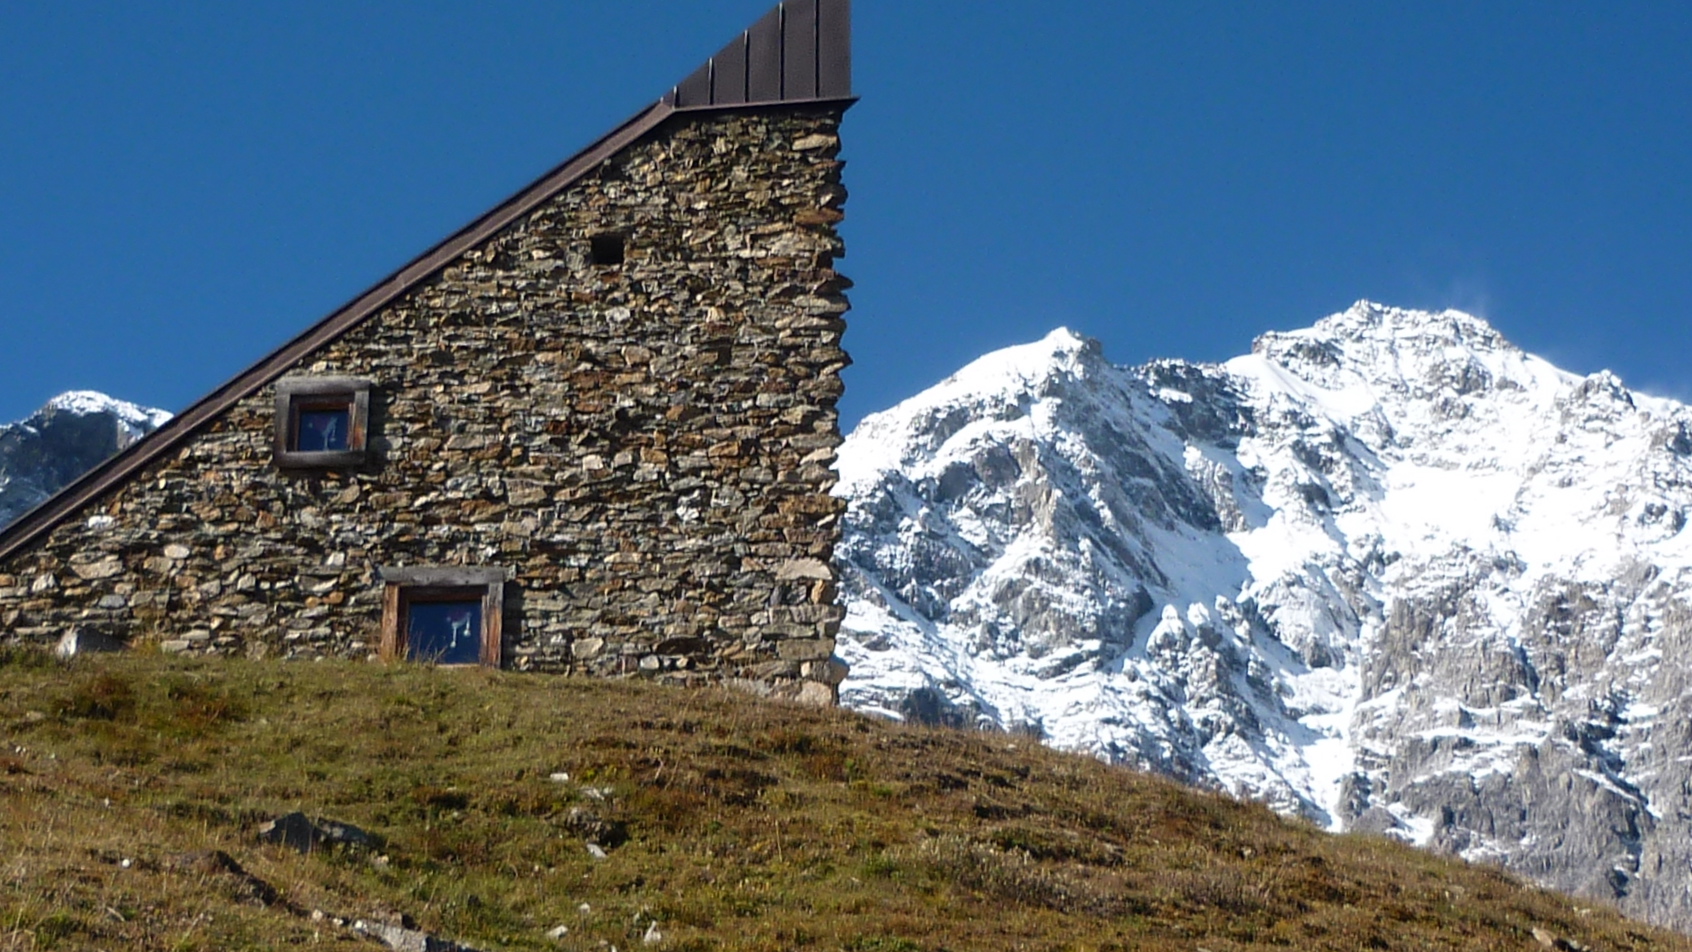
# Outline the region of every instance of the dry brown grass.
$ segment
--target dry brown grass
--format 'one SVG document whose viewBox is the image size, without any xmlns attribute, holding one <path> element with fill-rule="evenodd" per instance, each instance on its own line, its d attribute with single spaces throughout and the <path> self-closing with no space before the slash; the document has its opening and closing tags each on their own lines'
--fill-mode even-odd
<svg viewBox="0 0 1692 952">
<path fill-rule="evenodd" d="M 1335 837 L 1234 802 L 1004 736 L 919 729 L 710 691 L 484 672 L 332 663 L 200 662 L 136 655 L 56 665 L 13 653 L 0 658 L 0 949 L 278 948 L 317 943 L 365 943 L 326 917 L 404 912 L 434 932 L 490 949 L 633 949 L 656 921 L 664 949 L 821 949 L 875 952 L 966 950 L 1537 949 L 1533 928 L 1603 950 L 1689 950 L 1691 941 L 1629 923 L 1608 910 L 1531 889 L 1492 869 L 1466 867 L 1372 837 Z M 259 821 L 294 808 L 356 824 L 385 839 L 379 850 L 296 854 L 254 839 Z M 248 881 L 181 856 L 221 849 L 283 896 L 266 906 Z M 593 858 L 583 838 L 598 839 L 609 856 Z"/>
</svg>

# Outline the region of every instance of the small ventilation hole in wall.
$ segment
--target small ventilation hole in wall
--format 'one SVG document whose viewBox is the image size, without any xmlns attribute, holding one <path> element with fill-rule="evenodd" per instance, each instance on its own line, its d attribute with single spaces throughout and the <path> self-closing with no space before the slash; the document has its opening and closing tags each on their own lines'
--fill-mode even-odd
<svg viewBox="0 0 1692 952">
<path fill-rule="evenodd" d="M 620 265 L 624 262 L 625 252 L 625 238 L 618 234 L 606 233 L 592 236 L 590 240 L 590 254 L 593 265 Z"/>
</svg>

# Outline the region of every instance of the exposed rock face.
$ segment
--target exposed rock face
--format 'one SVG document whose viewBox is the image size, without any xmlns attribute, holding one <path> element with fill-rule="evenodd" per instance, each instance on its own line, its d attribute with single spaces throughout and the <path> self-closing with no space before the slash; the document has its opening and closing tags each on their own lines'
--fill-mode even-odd
<svg viewBox="0 0 1692 952">
<path fill-rule="evenodd" d="M 830 561 L 844 504 L 831 496 L 847 281 L 832 270 L 842 246 L 833 225 L 842 218 L 837 107 L 680 115 L 342 336 L 300 359 L 292 373 L 370 379 L 370 463 L 356 471 L 281 471 L 274 463 L 275 392 L 268 386 L 208 423 L 191 441 L 0 565 L 0 640 L 51 643 L 76 627 L 190 652 L 363 656 L 373 650 L 383 606 L 378 566 L 502 566 L 515 575 L 506 592 L 504 658 L 516 668 L 689 680 L 738 679 L 809 700 L 832 701 L 835 677 L 828 662 L 840 616 Z M 595 238 L 621 246 L 621 262 L 594 263 Z"/>
<path fill-rule="evenodd" d="M 58 396 L 30 417 L 17 423 L 0 425 L 0 526 L 4 526 L 78 477 L 164 423 L 171 415 L 166 411 L 145 408 L 89 391 L 73 391 Z"/>
<path fill-rule="evenodd" d="M 988 355 L 929 391 L 864 421 L 841 448 L 839 494 L 850 502 L 840 561 L 848 613 L 840 653 L 852 665 L 842 702 L 905 717 L 1034 731 L 1053 743 L 1265 801 L 1337 829 L 1372 830 L 1517 870 L 1551 886 L 1606 899 L 1655 922 L 1692 927 L 1692 707 L 1684 659 L 1692 656 L 1692 410 L 1626 390 L 1612 375 L 1571 376 L 1511 346 L 1483 321 L 1460 313 L 1426 314 L 1363 303 L 1301 331 L 1263 335 L 1249 355 L 1215 366 L 1164 360 L 1132 369 L 1107 364 L 1095 344 L 1060 330 L 1041 342 Z"/>
</svg>

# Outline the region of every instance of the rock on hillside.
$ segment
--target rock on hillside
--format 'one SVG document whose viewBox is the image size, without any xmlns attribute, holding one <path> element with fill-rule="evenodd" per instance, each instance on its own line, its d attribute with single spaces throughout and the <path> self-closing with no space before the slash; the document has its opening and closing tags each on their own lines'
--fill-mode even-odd
<svg viewBox="0 0 1692 952">
<path fill-rule="evenodd" d="M 1631 391 L 1609 373 L 1578 377 L 1517 349 L 1476 316 L 1397 309 L 1364 302 L 1302 330 L 1262 335 L 1248 354 L 1218 365 L 1169 360 L 1128 368 L 1107 363 L 1097 344 L 1066 331 L 983 357 L 932 389 L 862 422 L 841 449 L 839 494 L 850 502 L 840 560 L 849 612 L 839 649 L 853 669 L 841 692 L 847 705 L 897 716 L 1027 731 L 1055 744 L 1256 799 L 1336 829 L 1367 830 L 1514 869 L 1560 889 L 1608 899 L 1655 922 L 1692 928 L 1692 757 L 1685 657 L 1692 656 L 1692 410 Z"/>
<path fill-rule="evenodd" d="M 144 408 L 91 391 L 71 391 L 54 398 L 27 420 L 0 426 L 0 525 L 7 524 L 52 495 L 65 485 L 169 420 L 170 412 Z"/>
</svg>

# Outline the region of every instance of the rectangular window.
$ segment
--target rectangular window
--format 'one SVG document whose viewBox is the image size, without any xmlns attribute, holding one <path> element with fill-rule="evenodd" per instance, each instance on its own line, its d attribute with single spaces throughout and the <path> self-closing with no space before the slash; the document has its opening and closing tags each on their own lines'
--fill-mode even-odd
<svg viewBox="0 0 1692 952">
<path fill-rule="evenodd" d="M 370 381 L 346 377 L 291 377 L 278 381 L 276 387 L 276 462 L 286 468 L 342 468 L 361 466 L 367 459 Z"/>
<path fill-rule="evenodd" d="M 499 668 L 502 659 L 504 586 L 510 572 L 499 567 L 384 567 L 379 570 L 385 584 L 380 653 L 384 659 L 418 661 L 443 665 L 482 665 Z"/>
<path fill-rule="evenodd" d="M 350 428 L 353 415 L 353 407 L 345 401 L 327 404 L 295 405 L 295 410 L 293 450 L 299 452 L 343 451 L 348 449 Z"/>
<path fill-rule="evenodd" d="M 403 594 L 406 656 L 408 660 L 419 660 L 448 665 L 481 663 L 483 616 L 482 602 L 486 592 L 471 590 Z"/>
</svg>

